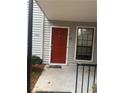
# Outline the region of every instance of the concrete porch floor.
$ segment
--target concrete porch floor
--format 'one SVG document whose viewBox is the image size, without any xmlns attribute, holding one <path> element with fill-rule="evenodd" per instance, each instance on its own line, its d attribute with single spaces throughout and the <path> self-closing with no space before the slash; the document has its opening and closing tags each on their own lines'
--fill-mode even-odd
<svg viewBox="0 0 124 93">
<path fill-rule="evenodd" d="M 71 64 L 69 65 L 62 65 L 61 68 L 49 68 L 49 65 L 46 65 L 43 72 L 42 73 L 37 82 L 33 90 L 33 93 L 35 93 L 37 91 L 47 91 L 47 92 L 51 91 L 64 92 L 68 92 L 75 93 L 75 89 L 76 73 L 76 66 L 75 64 Z M 80 67 L 79 70 L 78 87 L 77 85 L 78 89 L 78 92 L 76 93 L 80 93 L 81 85 L 81 81 L 82 81 L 81 77 L 82 73 L 82 67 Z M 89 83 L 89 93 L 92 93 L 93 77 L 92 79 L 93 75 L 93 68 L 91 69 L 92 73 L 91 71 L 90 76 L 91 76 L 90 81 L 92 83 Z M 88 70 L 86 66 L 84 73 L 85 71 L 84 82 L 84 87 L 87 87 L 85 83 L 87 83 L 87 75 L 88 71 L 86 70 Z M 84 91 L 87 91 L 87 88 L 85 88 L 83 93 L 87 93 Z"/>
</svg>

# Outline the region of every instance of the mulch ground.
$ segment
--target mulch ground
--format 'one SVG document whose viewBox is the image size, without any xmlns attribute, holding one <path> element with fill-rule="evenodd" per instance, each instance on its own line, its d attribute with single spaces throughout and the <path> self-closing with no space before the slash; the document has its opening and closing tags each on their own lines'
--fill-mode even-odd
<svg viewBox="0 0 124 93">
<path fill-rule="evenodd" d="M 45 65 L 43 64 L 34 64 L 36 65 L 32 65 L 32 69 L 31 78 L 31 89 L 32 91 L 37 81 L 43 70 Z"/>
</svg>

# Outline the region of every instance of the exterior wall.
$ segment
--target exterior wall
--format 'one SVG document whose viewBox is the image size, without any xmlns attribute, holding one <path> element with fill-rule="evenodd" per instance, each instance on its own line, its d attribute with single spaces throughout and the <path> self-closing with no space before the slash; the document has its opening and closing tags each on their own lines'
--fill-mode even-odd
<svg viewBox="0 0 124 93">
<path fill-rule="evenodd" d="M 68 62 L 66 63 L 76 63 L 74 59 L 75 51 L 75 45 L 76 31 L 76 27 L 79 26 L 92 26 L 96 27 L 96 23 L 92 23 L 80 22 L 74 22 L 58 21 L 49 21 L 43 13 L 39 7 L 34 0 L 33 11 L 33 35 L 32 39 L 33 37 L 32 48 L 32 55 L 34 55 L 39 56 L 42 60 L 43 58 L 43 63 L 48 64 L 49 64 L 51 55 L 50 52 L 51 54 L 51 28 L 49 27 L 54 26 L 66 26 L 70 27 L 69 39 L 68 54 Z M 93 62 L 91 63 L 96 63 L 97 61 L 97 33 L 95 30 L 95 40 L 94 45 Z M 86 63 L 88 63 L 87 61 Z"/>
<path fill-rule="evenodd" d="M 37 3 L 36 4 L 35 0 L 33 0 L 33 24 L 32 39 L 32 55 L 34 55 L 40 57 L 42 60 L 43 58 L 43 63 L 48 64 L 50 57 L 49 53 L 50 49 L 50 44 L 49 46 L 50 42 L 50 37 L 49 39 L 50 33 L 50 29 L 49 31 L 50 24 L 46 17 L 45 15 L 44 17 L 44 15 Z"/>
<path fill-rule="evenodd" d="M 68 63 L 76 63 L 74 59 L 75 51 L 75 45 L 76 31 L 76 27 L 79 26 L 92 26 L 96 27 L 96 23 L 88 23 L 84 22 L 86 23 L 80 22 L 73 22 L 59 21 L 48 21 L 46 17 L 47 22 L 46 20 L 45 22 L 44 37 L 44 41 L 45 39 L 44 44 L 44 62 L 47 63 L 50 61 L 50 56 L 51 46 L 51 42 L 50 44 L 51 40 L 51 33 L 50 35 L 51 31 L 50 26 L 66 26 L 70 27 L 69 41 L 68 52 Z M 95 37 L 94 46 L 93 61 L 92 63 L 96 63 L 97 62 L 96 53 L 97 53 L 96 49 L 97 43 L 96 45 L 97 41 L 96 43 L 97 39 L 96 41 L 97 34 L 96 36 L 96 30 L 95 33 Z M 87 62 L 83 62 L 84 63 L 89 63 Z M 82 64 L 82 60 L 81 62 Z"/>
<path fill-rule="evenodd" d="M 44 37 L 43 42 L 43 63 L 48 64 L 50 60 L 50 56 L 51 46 L 50 41 L 51 43 L 50 39 L 51 39 L 50 35 L 51 37 L 50 33 L 51 31 L 50 30 L 50 26 L 51 26 L 47 18 L 45 16 L 44 19 L 44 28 L 43 39 Z"/>
<path fill-rule="evenodd" d="M 42 60 L 42 55 L 43 45 L 42 47 L 43 43 L 43 19 L 44 15 L 35 1 L 36 0 L 32 1 L 34 2 L 33 5 L 33 24 L 32 39 L 32 55 L 34 55 L 39 56 Z"/>
</svg>

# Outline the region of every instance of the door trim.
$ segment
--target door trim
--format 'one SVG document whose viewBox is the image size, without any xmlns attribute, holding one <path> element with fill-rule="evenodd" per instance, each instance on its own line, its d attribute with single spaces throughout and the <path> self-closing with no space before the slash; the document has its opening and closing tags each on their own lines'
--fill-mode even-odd
<svg viewBox="0 0 124 93">
<path fill-rule="evenodd" d="M 51 65 L 67 65 L 68 57 L 68 53 L 69 43 L 69 39 L 70 27 L 67 26 L 50 26 L 50 47 L 49 56 L 50 54 L 49 63 Z M 68 30 L 68 34 L 67 32 L 68 36 L 67 34 L 67 40 L 66 53 L 66 62 L 63 64 L 59 63 L 61 64 L 57 63 L 59 64 L 55 63 L 51 63 L 51 58 L 52 48 L 51 44 L 52 46 L 52 29 L 53 27 L 56 28 L 67 28 Z"/>
</svg>

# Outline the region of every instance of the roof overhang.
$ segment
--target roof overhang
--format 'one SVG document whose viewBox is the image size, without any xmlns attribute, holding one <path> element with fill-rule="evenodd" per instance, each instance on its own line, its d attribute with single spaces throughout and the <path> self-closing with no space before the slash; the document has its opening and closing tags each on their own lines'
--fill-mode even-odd
<svg viewBox="0 0 124 93">
<path fill-rule="evenodd" d="M 54 20 L 67 21 L 71 21 L 86 22 L 96 22 L 97 20 L 97 0 L 36 0 L 36 1 L 49 20 Z"/>
</svg>

